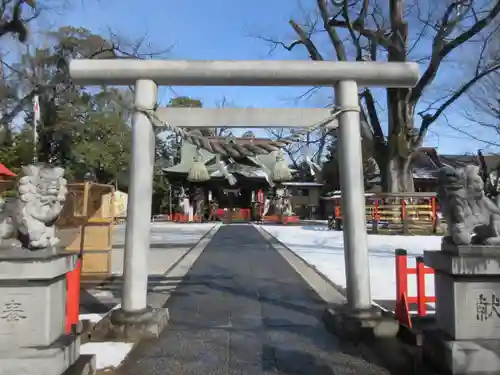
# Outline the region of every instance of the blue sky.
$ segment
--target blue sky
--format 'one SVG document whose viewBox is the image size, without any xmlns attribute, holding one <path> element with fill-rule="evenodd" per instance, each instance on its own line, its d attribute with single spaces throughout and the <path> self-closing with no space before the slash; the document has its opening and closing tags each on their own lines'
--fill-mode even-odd
<svg viewBox="0 0 500 375">
<path fill-rule="evenodd" d="M 289 42 L 294 36 L 287 22 L 292 17 L 299 21 L 316 2 L 311 0 L 303 0 L 301 5 L 297 0 L 212 0 L 208 1 L 196 0 L 83 0 L 74 2 L 71 9 L 67 9 L 57 15 L 53 14 L 37 21 L 36 29 L 66 25 L 81 26 L 106 36 L 109 29 L 125 38 L 134 39 L 146 34 L 153 50 L 161 50 L 173 45 L 168 59 L 308 59 L 307 54 L 301 47 L 291 52 L 278 48 L 269 56 L 270 45 L 261 39 L 250 36 L 255 34 Z M 173 87 L 174 93 L 201 99 L 206 107 L 211 107 L 224 98 L 240 107 L 323 107 L 330 103 L 331 89 L 324 89 L 309 100 L 296 101 L 298 97 L 305 92 L 307 88 L 229 87 Z M 441 153 L 452 153 L 475 152 L 477 148 L 485 146 L 449 128 L 443 120 L 432 127 L 426 143 L 430 146 L 438 146 Z M 467 104 L 463 101 L 447 112 L 448 119 L 455 127 L 472 127 L 456 109 Z M 456 68 L 449 66 L 441 71 L 435 86 L 430 91 L 429 96 L 448 83 Z M 160 101 L 165 104 L 174 94 L 165 87 L 160 93 Z M 326 55 L 332 54 L 333 48 L 325 42 L 319 46 Z M 480 130 L 474 133 L 482 139 L 489 136 Z M 311 7 L 304 10 L 304 5 Z"/>
</svg>

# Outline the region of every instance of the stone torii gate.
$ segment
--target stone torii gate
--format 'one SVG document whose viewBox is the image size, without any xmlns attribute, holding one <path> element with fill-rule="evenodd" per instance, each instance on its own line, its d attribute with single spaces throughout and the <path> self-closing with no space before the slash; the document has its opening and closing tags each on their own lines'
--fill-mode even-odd
<svg viewBox="0 0 500 375">
<path fill-rule="evenodd" d="M 153 109 L 157 117 L 181 127 L 301 127 L 316 120 L 327 117 L 329 110 L 321 109 L 157 109 L 157 85 L 188 86 L 334 86 L 336 93 L 336 104 L 342 112 L 338 116 L 340 159 L 340 172 L 344 218 L 345 263 L 347 282 L 347 307 L 354 316 L 360 316 L 372 306 L 370 287 L 369 264 L 367 244 L 358 91 L 358 86 L 399 87 L 414 87 L 419 77 L 419 66 L 415 63 L 348 62 L 318 61 L 218 61 L 118 60 L 74 60 L 70 62 L 70 76 L 76 85 L 135 85 L 135 105 L 138 109 L 132 118 L 132 152 L 130 164 L 130 181 L 125 244 L 124 279 L 121 310 L 116 311 L 113 324 L 123 327 L 118 330 L 130 334 L 141 334 L 146 331 L 158 335 L 165 321 L 165 312 L 149 309 L 146 302 L 148 275 L 147 257 L 150 244 L 150 225 L 153 182 L 155 138 L 151 117 L 139 109 Z M 336 121 L 329 124 L 336 127 Z"/>
</svg>

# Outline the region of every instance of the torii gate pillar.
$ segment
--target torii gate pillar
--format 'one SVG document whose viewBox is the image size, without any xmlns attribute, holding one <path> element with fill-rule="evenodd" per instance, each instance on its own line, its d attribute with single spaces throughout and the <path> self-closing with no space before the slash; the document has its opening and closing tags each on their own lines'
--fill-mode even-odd
<svg viewBox="0 0 500 375">
<path fill-rule="evenodd" d="M 155 144 L 156 138 L 153 127 L 145 113 L 135 112 L 132 119 L 132 137 L 131 158 L 129 166 L 130 172 L 127 211 L 127 221 L 125 235 L 125 243 L 123 276 L 124 280 L 122 298 L 122 309 L 126 311 L 139 311 L 146 308 L 147 289 L 148 277 L 148 268 L 147 259 L 150 243 L 150 222 L 152 207 L 152 201 L 155 155 Z M 137 108 L 154 109 L 157 102 L 157 86 L 152 80 L 136 80 L 134 95 L 134 103 Z"/>
<path fill-rule="evenodd" d="M 345 262 L 347 281 L 347 305 L 330 315 L 339 323 L 333 325 L 340 330 L 347 327 L 373 328 L 377 319 L 372 308 L 365 214 L 365 206 L 358 94 L 358 86 L 401 87 L 414 87 L 419 77 L 419 66 L 414 63 L 350 62 L 320 61 L 217 61 L 117 60 L 74 60 L 70 62 L 70 73 L 73 83 L 83 85 L 88 84 L 135 85 L 135 105 L 151 109 L 156 101 L 156 85 L 207 86 L 336 86 L 336 104 L 344 110 L 339 119 L 340 162 Z M 142 334 L 158 336 L 166 321 L 166 313 L 149 309 L 146 302 L 148 273 L 147 258 L 149 253 L 152 186 L 154 159 L 154 139 L 153 126 L 147 117 L 140 113 L 135 113 L 132 122 L 132 158 L 130 164 L 130 180 L 131 186 L 127 216 L 124 268 L 124 283 L 121 308 L 112 317 L 112 321 L 125 336 Z M 350 319 L 365 321 L 352 324 L 346 322 Z M 268 127 L 265 123 L 258 127 Z"/>
<path fill-rule="evenodd" d="M 370 286 L 369 261 L 367 245 L 365 200 L 361 138 L 358 91 L 358 84 L 354 81 L 340 81 L 335 88 L 336 105 L 340 108 L 352 108 L 352 111 L 340 113 L 338 130 L 339 152 L 339 165 L 341 192 L 341 204 L 343 215 L 343 232 L 345 255 L 347 302 L 354 308 L 368 308 L 372 306 Z"/>
</svg>

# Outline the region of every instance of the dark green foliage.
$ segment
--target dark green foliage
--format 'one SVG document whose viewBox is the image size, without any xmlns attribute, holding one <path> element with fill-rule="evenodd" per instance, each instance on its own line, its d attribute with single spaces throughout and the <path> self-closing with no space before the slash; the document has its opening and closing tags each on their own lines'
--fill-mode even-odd
<svg viewBox="0 0 500 375">
<path fill-rule="evenodd" d="M 133 94 L 128 88 L 119 89 L 112 87 L 86 88 L 73 85 L 69 77 L 67 61 L 71 58 L 91 58 L 112 57 L 120 54 L 115 45 L 85 29 L 66 26 L 54 31 L 48 32 L 43 47 L 29 48 L 11 66 L 11 70 L 0 83 L 0 112 L 4 115 L 0 119 L 0 162 L 15 172 L 20 172 L 20 167 L 33 161 L 33 125 L 32 102 L 34 94 L 39 96 L 41 118 L 37 128 L 37 145 L 36 156 L 39 161 L 62 166 L 66 169 L 66 176 L 70 182 L 88 180 L 113 185 L 121 191 L 128 192 L 128 172 L 131 142 L 131 113 Z M 172 164 L 175 139 L 158 133 L 156 145 L 156 175 L 154 181 L 153 212 L 158 213 L 167 211 L 170 186 L 161 173 L 161 169 Z M 181 100 L 188 102 L 190 98 L 180 98 L 172 101 Z"/>
</svg>

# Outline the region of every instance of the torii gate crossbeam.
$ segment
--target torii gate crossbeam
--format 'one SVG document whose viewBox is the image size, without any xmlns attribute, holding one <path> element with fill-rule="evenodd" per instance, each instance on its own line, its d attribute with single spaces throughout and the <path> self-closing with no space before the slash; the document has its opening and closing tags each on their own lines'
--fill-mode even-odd
<svg viewBox="0 0 500 375">
<path fill-rule="evenodd" d="M 344 110 L 338 117 L 343 223 L 344 248 L 347 283 L 347 300 L 349 308 L 356 310 L 364 310 L 372 307 L 366 230 L 365 209 L 358 93 L 358 86 L 399 87 L 413 87 L 419 79 L 419 66 L 415 63 L 305 61 L 192 61 L 114 59 L 110 60 L 74 60 L 70 62 L 70 76 L 75 84 L 86 85 L 135 85 L 135 106 L 139 108 L 154 109 L 157 101 L 157 85 L 202 86 L 334 86 L 336 91 L 336 105 Z M 147 259 L 150 243 L 150 226 L 154 163 L 155 135 L 149 117 L 138 110 L 132 117 L 132 151 L 130 167 L 130 180 L 125 247 L 124 272 L 124 285 L 121 311 L 123 315 L 137 316 L 148 308 L 146 304 L 148 272 Z"/>
<path fill-rule="evenodd" d="M 419 75 L 418 65 L 413 63 L 309 61 L 296 61 L 258 60 L 244 61 L 224 60 L 220 61 L 200 60 L 137 60 L 125 59 L 103 60 L 95 60 L 73 60 L 70 64 L 70 75 L 75 83 L 90 85 L 108 84 L 119 85 L 133 85 L 138 79 L 148 79 L 153 81 L 158 85 L 185 86 L 331 86 L 340 81 L 356 81 L 359 86 L 400 87 L 411 87 L 415 85 Z"/>
<path fill-rule="evenodd" d="M 187 129 L 192 128 L 261 128 L 265 127 L 270 128 L 303 128 L 323 121 L 331 116 L 332 112 L 332 108 L 195 108 L 159 107 L 155 113 L 160 120 L 173 124 L 178 127 Z M 337 128 L 338 124 L 337 119 L 333 119 L 328 126 L 330 128 Z"/>
</svg>

